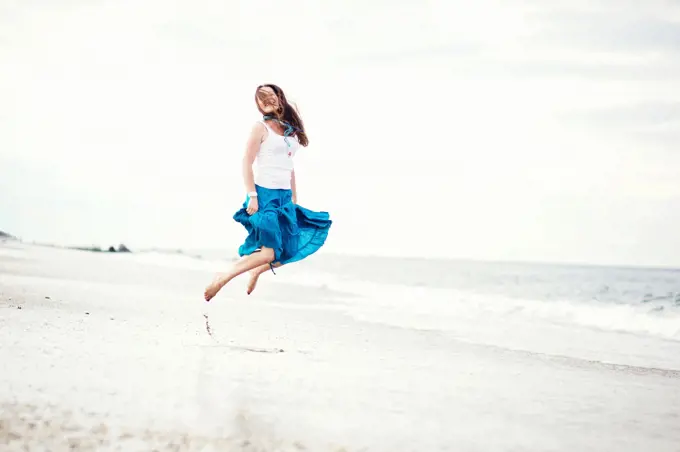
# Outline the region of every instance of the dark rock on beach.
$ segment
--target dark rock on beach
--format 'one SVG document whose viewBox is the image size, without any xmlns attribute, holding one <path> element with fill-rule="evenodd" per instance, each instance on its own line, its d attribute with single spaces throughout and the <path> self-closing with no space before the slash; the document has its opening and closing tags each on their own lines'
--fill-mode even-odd
<svg viewBox="0 0 680 452">
<path fill-rule="evenodd" d="M 129 248 L 127 248 L 124 244 L 120 244 L 117 249 L 111 245 L 108 250 L 110 252 L 131 252 Z"/>
<path fill-rule="evenodd" d="M 98 246 L 84 247 L 69 247 L 69 248 L 83 251 L 98 252 L 132 252 L 125 244 L 120 244 L 117 248 L 113 246 L 109 246 L 108 248 L 104 249 Z"/>
</svg>

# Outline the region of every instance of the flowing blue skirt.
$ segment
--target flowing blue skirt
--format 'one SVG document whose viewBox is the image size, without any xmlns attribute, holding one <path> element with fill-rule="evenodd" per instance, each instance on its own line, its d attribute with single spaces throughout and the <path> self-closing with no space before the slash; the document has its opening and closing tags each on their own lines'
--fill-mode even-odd
<svg viewBox="0 0 680 452">
<path fill-rule="evenodd" d="M 244 242 L 239 248 L 239 256 L 250 255 L 262 247 L 272 248 L 275 253 L 274 263 L 287 264 L 301 260 L 319 250 L 325 242 L 332 223 L 327 212 L 316 212 L 292 203 L 292 191 L 285 189 L 272 189 L 256 186 L 258 197 L 258 211 L 251 216 L 246 211 L 249 199 L 247 196 L 242 208 L 234 214 L 233 219 L 244 226 L 248 234 Z"/>
</svg>

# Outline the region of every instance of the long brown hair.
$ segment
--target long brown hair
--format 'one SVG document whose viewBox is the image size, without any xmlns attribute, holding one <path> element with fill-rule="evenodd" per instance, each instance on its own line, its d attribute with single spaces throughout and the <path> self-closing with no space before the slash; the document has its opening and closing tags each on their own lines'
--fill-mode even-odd
<svg viewBox="0 0 680 452">
<path fill-rule="evenodd" d="M 305 147 L 309 144 L 304 124 L 300 116 L 294 107 L 288 102 L 282 89 L 276 85 L 272 84 L 264 84 L 257 87 L 255 94 L 256 105 L 258 106 L 258 109 L 264 116 L 266 113 L 262 111 L 257 100 L 261 88 L 266 87 L 271 88 L 278 97 L 280 106 L 276 114 L 278 118 L 292 125 L 295 129 L 294 136 L 296 136 L 300 144 Z"/>
</svg>

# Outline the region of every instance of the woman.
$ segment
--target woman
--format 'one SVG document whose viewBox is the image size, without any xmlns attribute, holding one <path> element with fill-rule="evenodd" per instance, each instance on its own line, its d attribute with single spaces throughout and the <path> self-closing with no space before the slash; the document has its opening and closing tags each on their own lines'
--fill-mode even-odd
<svg viewBox="0 0 680 452">
<path fill-rule="evenodd" d="M 309 145 L 303 123 L 298 113 L 288 102 L 280 87 L 267 83 L 256 88 L 255 98 L 258 109 L 263 115 L 263 119 L 254 125 L 249 136 L 243 161 L 243 175 L 247 196 L 242 208 L 233 215 L 234 220 L 242 224 L 247 232 L 247 237 L 239 249 L 240 259 L 229 272 L 217 275 L 213 281 L 205 290 L 204 296 L 206 301 L 211 300 L 221 288 L 238 275 L 250 271 L 250 278 L 247 290 L 248 295 L 254 290 L 260 275 L 271 268 L 301 260 L 315 252 L 323 246 L 332 223 L 327 212 L 315 212 L 297 205 L 296 182 L 293 159 L 299 147 Z M 257 168 L 253 172 L 253 163 Z"/>
</svg>

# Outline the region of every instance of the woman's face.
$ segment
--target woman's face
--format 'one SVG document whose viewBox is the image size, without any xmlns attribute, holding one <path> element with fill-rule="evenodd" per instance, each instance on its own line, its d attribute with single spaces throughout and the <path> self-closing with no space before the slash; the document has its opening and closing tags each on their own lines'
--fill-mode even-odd
<svg viewBox="0 0 680 452">
<path fill-rule="evenodd" d="M 257 102 L 259 107 L 262 112 L 267 113 L 275 113 L 280 107 L 280 101 L 275 93 L 272 88 L 266 86 L 259 89 L 257 95 Z"/>
</svg>

